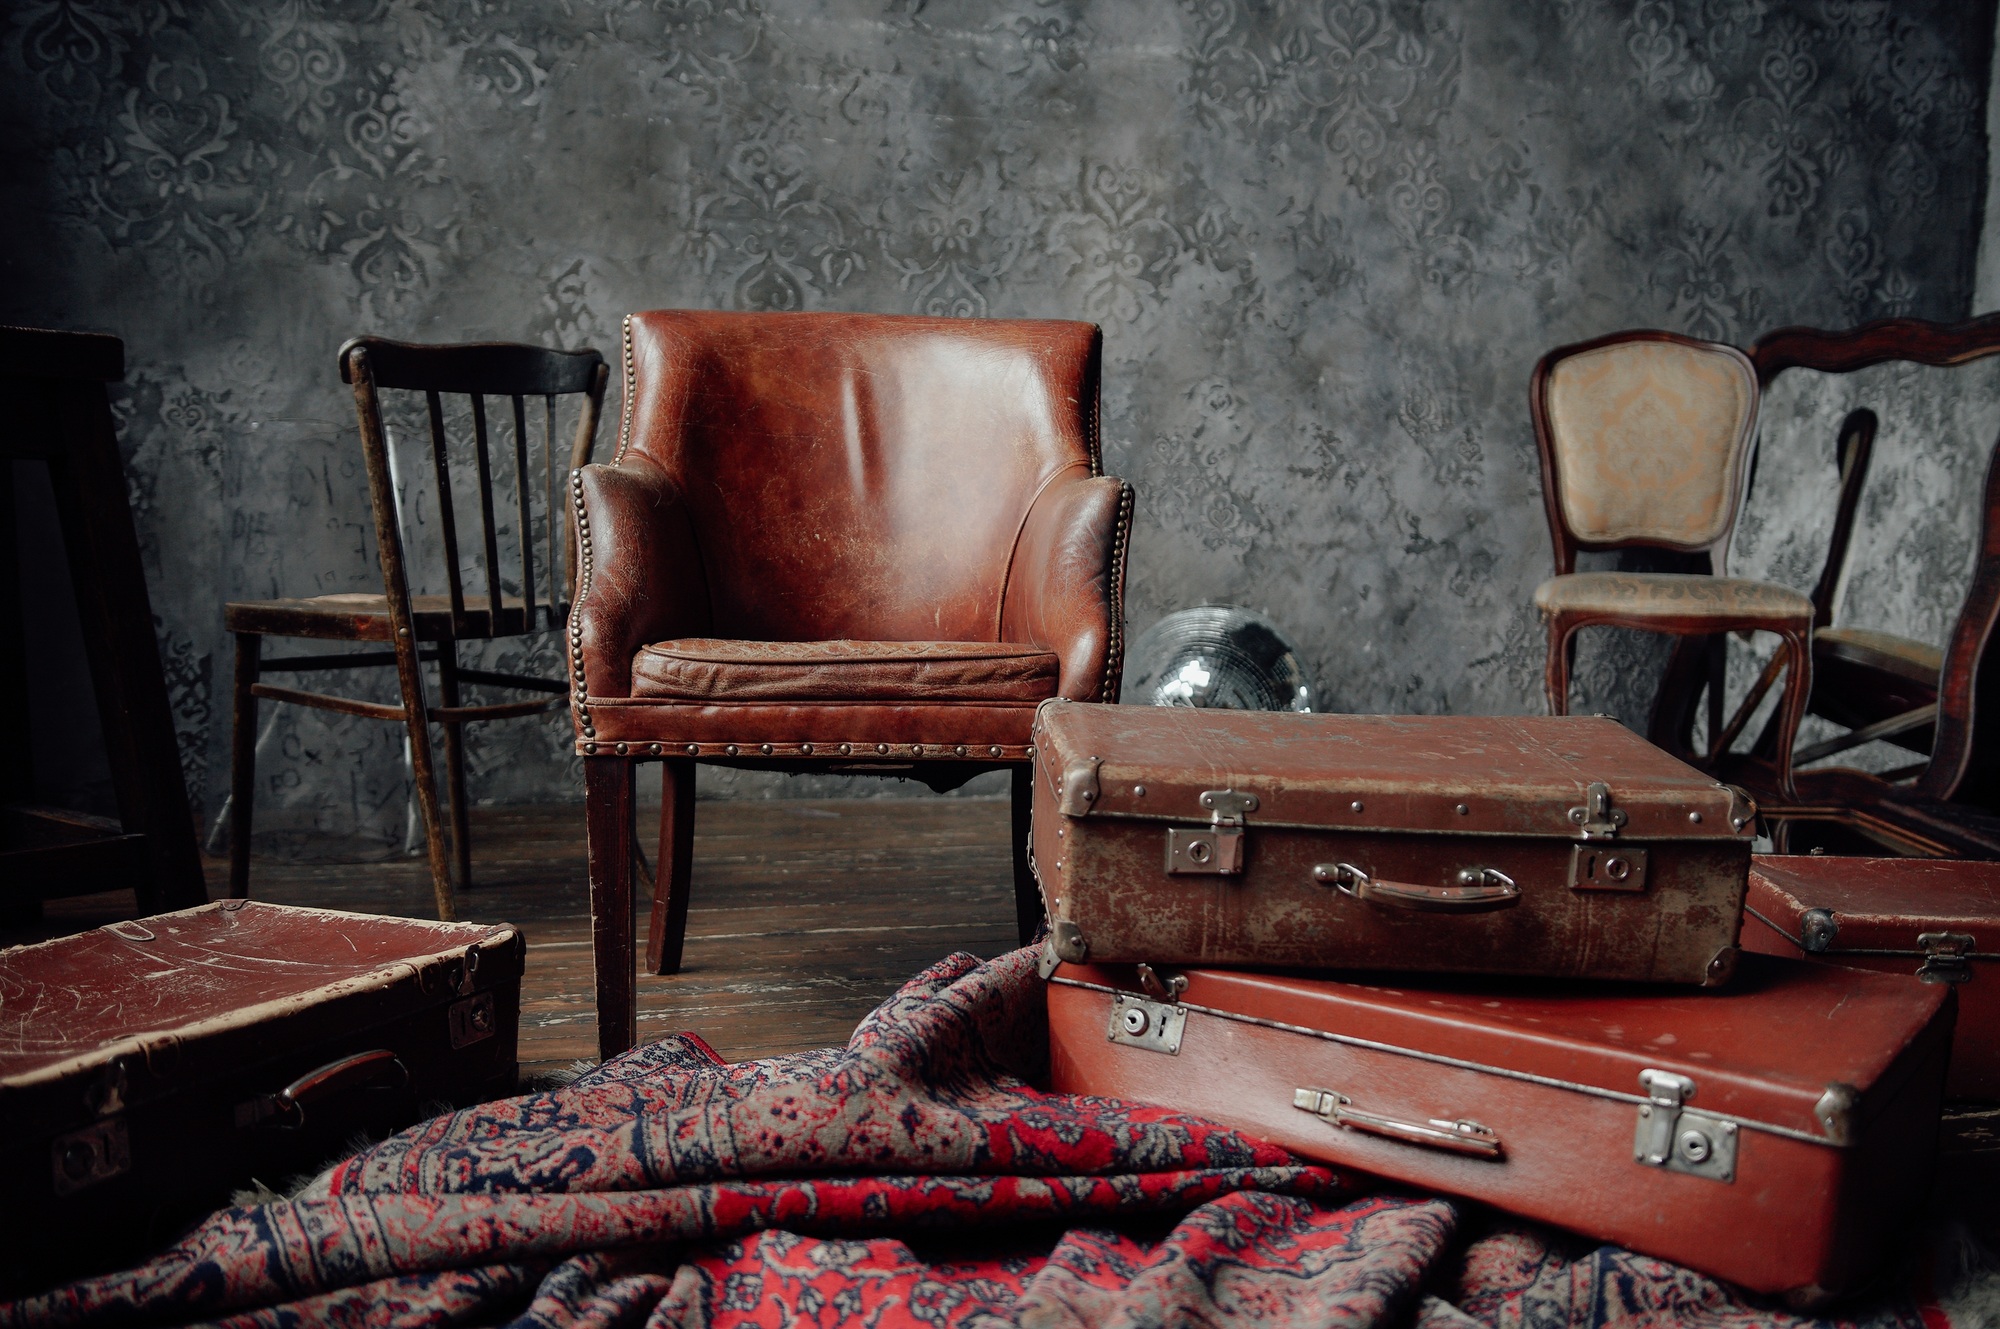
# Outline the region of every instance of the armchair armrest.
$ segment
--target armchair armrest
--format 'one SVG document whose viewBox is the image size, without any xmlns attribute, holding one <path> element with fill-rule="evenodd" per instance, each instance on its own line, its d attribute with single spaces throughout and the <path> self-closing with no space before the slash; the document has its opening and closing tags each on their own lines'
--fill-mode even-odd
<svg viewBox="0 0 2000 1329">
<path fill-rule="evenodd" d="M 629 456 L 616 464 L 588 464 L 576 472 L 572 493 L 580 559 L 580 578 L 570 622 L 571 682 L 591 698 L 629 697 L 633 656 L 643 644 L 666 639 L 707 635 L 712 609 L 694 531 L 682 497 L 665 472 L 644 457 Z"/>
<path fill-rule="evenodd" d="M 1069 700 L 1098 701 L 1115 699 L 1122 674 L 1122 593 L 1133 506 L 1132 488 L 1114 477 L 1058 476 L 1038 494 L 1016 539 L 1002 600 L 1000 640 L 1038 646 L 1056 654 L 1059 661 L 1058 695 Z"/>
</svg>

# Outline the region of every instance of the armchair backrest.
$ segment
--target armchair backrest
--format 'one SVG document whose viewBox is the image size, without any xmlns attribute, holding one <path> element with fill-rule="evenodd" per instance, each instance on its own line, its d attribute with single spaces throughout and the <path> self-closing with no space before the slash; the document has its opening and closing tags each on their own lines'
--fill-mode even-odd
<svg viewBox="0 0 2000 1329">
<path fill-rule="evenodd" d="M 1014 543 L 1036 495 L 1060 473 L 1099 474 L 1098 410 L 1101 337 L 1095 325 L 1074 322 L 974 320 L 852 314 L 656 311 L 627 317 L 624 341 L 625 403 L 616 461 L 643 457 L 662 469 L 677 487 L 689 513 L 717 636 L 766 640 L 996 640 Z"/>
<path fill-rule="evenodd" d="M 1663 332 L 1637 330 L 1552 350 L 1537 364 L 1531 383 L 1531 408 L 1542 462 L 1545 500 L 1559 574 L 1573 571 L 1575 550 L 1644 545 L 1709 554 L 1718 574 L 1741 500 L 1759 400 L 1757 376 L 1747 356 L 1733 347 Z"/>
</svg>

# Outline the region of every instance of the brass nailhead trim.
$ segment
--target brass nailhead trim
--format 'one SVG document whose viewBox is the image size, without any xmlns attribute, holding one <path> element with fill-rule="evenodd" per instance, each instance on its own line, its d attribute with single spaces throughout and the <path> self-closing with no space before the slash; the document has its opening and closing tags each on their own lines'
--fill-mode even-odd
<svg viewBox="0 0 2000 1329">
<path fill-rule="evenodd" d="M 889 744 L 884 743 L 878 743 L 877 748 L 877 753 L 886 755 L 890 750 Z"/>
<path fill-rule="evenodd" d="M 1003 749 L 999 745 L 995 745 L 989 748 L 990 755 L 997 758 L 1001 756 Z"/>
<path fill-rule="evenodd" d="M 967 749 L 965 745 L 958 745 L 955 749 L 955 754 L 960 757 L 967 755 Z"/>
<path fill-rule="evenodd" d="M 584 746 L 584 752 L 588 755 L 595 755 L 598 746 L 594 743 L 586 743 Z"/>
<path fill-rule="evenodd" d="M 805 755 L 811 756 L 814 750 L 812 743 L 801 744 L 801 752 Z"/>
<path fill-rule="evenodd" d="M 650 753 L 654 755 L 659 755 L 663 753 L 663 748 L 662 744 L 656 743 L 650 744 Z"/>
<path fill-rule="evenodd" d="M 1110 579 L 1112 586 L 1112 599 L 1109 625 L 1110 637 L 1104 673 L 1098 694 L 1099 700 L 1110 701 L 1113 679 L 1122 675 L 1122 657 L 1124 644 L 1122 638 L 1122 609 L 1127 553 L 1134 506 L 1134 489 L 1128 484 L 1122 484 L 1111 555 Z"/>
<path fill-rule="evenodd" d="M 918 757 L 924 756 L 924 746 L 920 745 L 912 745 L 912 755 Z"/>
<path fill-rule="evenodd" d="M 620 755 L 626 755 L 628 752 L 628 744 L 621 742 L 616 745 L 615 751 Z"/>
<path fill-rule="evenodd" d="M 839 746 L 839 751 L 840 755 L 851 755 L 852 749 L 851 744 L 843 742 Z"/>
<path fill-rule="evenodd" d="M 685 751 L 687 755 L 692 756 L 698 755 L 699 751 L 699 745 L 692 743 L 685 745 Z"/>
<path fill-rule="evenodd" d="M 764 743 L 760 745 L 760 752 L 765 755 L 770 755 L 773 751 L 773 745 L 769 743 Z"/>
<path fill-rule="evenodd" d="M 632 340 L 632 316 L 628 313 L 622 321 L 622 355 L 625 393 L 621 411 L 621 423 L 618 447 L 613 459 L 614 463 L 623 459 L 629 445 L 636 386 L 636 371 Z"/>
<path fill-rule="evenodd" d="M 739 754 L 739 746 L 733 743 L 726 745 L 725 751 L 726 755 L 735 756 Z"/>
</svg>

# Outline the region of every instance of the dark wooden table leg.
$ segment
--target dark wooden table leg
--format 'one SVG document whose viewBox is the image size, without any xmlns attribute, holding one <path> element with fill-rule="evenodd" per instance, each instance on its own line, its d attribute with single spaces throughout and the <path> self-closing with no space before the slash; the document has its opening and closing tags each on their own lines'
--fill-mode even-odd
<svg viewBox="0 0 2000 1329">
<path fill-rule="evenodd" d="M 671 975 L 681 970 L 690 893 L 696 778 L 696 762 L 686 758 L 669 758 L 662 762 L 662 806 L 653 900 L 647 938 L 647 967 L 655 975 Z"/>
<path fill-rule="evenodd" d="M 632 1048 L 636 1042 L 636 1000 L 637 966 L 633 891 L 634 761 L 617 757 L 584 757 L 589 883 L 600 1058 L 608 1059 Z"/>
<path fill-rule="evenodd" d="M 1044 918 L 1044 907 L 1039 888 L 1030 864 L 1029 840 L 1031 820 L 1034 767 L 1030 764 L 1014 767 L 1011 772 L 1011 822 L 1012 856 L 1018 936 L 1021 946 L 1030 945 L 1042 929 Z"/>
</svg>

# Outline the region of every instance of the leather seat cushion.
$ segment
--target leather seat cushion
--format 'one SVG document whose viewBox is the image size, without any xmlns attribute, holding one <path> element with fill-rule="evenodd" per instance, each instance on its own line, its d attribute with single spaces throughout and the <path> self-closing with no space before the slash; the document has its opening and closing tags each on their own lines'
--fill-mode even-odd
<svg viewBox="0 0 2000 1329">
<path fill-rule="evenodd" d="M 1603 615 L 1636 621 L 1697 617 L 1731 621 L 1786 622 L 1800 627 L 1810 623 L 1814 609 L 1807 596 L 1779 584 L 1747 579 L 1664 573 L 1588 572 L 1554 577 L 1536 588 L 1534 604 L 1546 614 Z"/>
<path fill-rule="evenodd" d="M 697 638 L 661 642 L 642 647 L 633 660 L 632 693 L 633 698 L 714 702 L 771 702 L 940 701 L 1032 704 L 1056 695 L 1059 675 L 1058 656 L 1031 646 L 1005 642 L 861 641 L 764 642 Z"/>
</svg>

